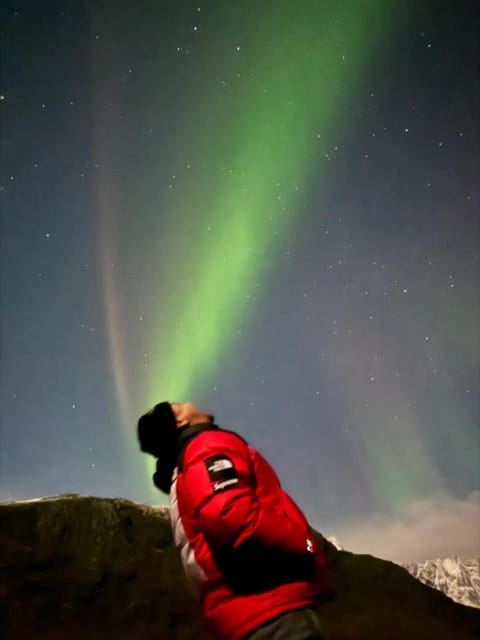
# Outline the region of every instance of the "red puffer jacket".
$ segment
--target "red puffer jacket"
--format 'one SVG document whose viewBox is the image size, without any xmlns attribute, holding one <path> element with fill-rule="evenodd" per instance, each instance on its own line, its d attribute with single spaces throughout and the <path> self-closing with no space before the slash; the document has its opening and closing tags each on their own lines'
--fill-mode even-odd
<svg viewBox="0 0 480 640">
<path fill-rule="evenodd" d="M 238 435 L 211 425 L 190 427 L 193 432 L 181 455 L 179 464 L 174 474 L 170 495 L 171 518 L 175 542 L 180 551 L 187 578 L 200 598 L 205 619 L 214 637 L 220 640 L 238 640 L 271 619 L 285 612 L 313 605 L 323 589 L 322 578 L 325 560 L 303 514 L 293 501 L 282 489 L 275 473 L 265 459 Z"/>
</svg>

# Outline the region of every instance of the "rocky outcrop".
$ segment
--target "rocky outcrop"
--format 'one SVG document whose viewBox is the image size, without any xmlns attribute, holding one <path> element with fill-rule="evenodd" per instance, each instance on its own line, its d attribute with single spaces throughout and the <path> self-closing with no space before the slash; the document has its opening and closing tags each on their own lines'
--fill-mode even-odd
<svg viewBox="0 0 480 640">
<path fill-rule="evenodd" d="M 2 574 L 0 593 L 0 616 L 5 622 L 6 638 L 13 640 L 56 640 L 176 638 L 190 640 L 208 638 L 202 628 L 196 604 L 189 596 L 179 559 L 173 547 L 166 509 L 157 509 L 120 499 L 107 499 L 68 495 L 36 501 L 0 504 L 0 570 Z"/>
<path fill-rule="evenodd" d="M 173 547 L 166 509 L 149 507 L 124 500 L 66 495 L 34 501 L 0 504 L 0 614 L 3 638 L 7 640 L 111 640 L 154 640 L 208 640 L 197 605 L 188 592 L 178 556 Z M 338 550 L 319 535 L 319 539 L 329 559 L 335 592 L 329 600 L 319 604 L 318 610 L 324 624 L 327 640 L 406 640 L 471 640 L 480 637 L 480 611 L 455 603 L 439 592 L 424 585 L 399 566 L 370 556 L 361 556 Z"/>
</svg>

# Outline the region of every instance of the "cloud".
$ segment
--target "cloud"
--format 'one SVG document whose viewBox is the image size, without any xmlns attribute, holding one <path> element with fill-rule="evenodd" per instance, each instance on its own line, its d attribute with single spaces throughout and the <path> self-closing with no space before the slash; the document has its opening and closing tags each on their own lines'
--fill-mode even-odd
<svg viewBox="0 0 480 640">
<path fill-rule="evenodd" d="M 366 553 L 397 562 L 417 562 L 431 559 L 456 556 L 463 557 L 480 557 L 480 491 L 475 491 L 464 499 L 458 499 L 442 494 L 429 499 L 412 502 L 391 513 L 375 514 L 364 521 L 341 528 L 335 533 L 345 549 L 357 553 Z"/>
</svg>

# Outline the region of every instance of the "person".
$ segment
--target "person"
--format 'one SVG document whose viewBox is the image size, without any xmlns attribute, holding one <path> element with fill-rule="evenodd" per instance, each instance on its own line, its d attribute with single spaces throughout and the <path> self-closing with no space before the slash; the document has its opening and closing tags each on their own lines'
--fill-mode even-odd
<svg viewBox="0 0 480 640">
<path fill-rule="evenodd" d="M 219 640 L 320 640 L 323 636 L 314 607 L 325 587 L 325 558 L 302 512 L 282 488 L 274 471 L 265 458 L 236 433 L 220 428 L 214 424 L 214 417 L 201 411 L 193 403 L 161 402 L 139 419 L 137 431 L 141 450 L 157 457 L 156 471 L 153 477 L 155 485 L 170 496 L 170 513 L 174 542 L 179 550 L 188 582 L 200 600 L 205 621 L 213 637 Z"/>
</svg>

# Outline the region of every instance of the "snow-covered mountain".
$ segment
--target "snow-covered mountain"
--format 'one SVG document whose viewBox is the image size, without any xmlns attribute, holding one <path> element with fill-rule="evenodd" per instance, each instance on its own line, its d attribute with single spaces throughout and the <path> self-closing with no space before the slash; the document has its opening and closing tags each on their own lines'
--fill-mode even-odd
<svg viewBox="0 0 480 640">
<path fill-rule="evenodd" d="M 327 540 L 334 545 L 337 550 L 341 550 L 341 551 L 345 550 L 344 547 L 340 541 L 336 537 L 332 535 L 332 536 L 327 537 Z"/>
<path fill-rule="evenodd" d="M 400 564 L 416 578 L 425 584 L 441 591 L 453 600 L 464 605 L 480 608 L 480 558 L 472 559 L 464 559 L 455 557 L 425 561 L 418 563 Z M 343 545 L 334 535 L 327 538 L 338 550 L 345 550 Z"/>
<path fill-rule="evenodd" d="M 441 591 L 457 602 L 466 605 L 480 608 L 480 559 L 463 559 L 456 557 L 451 558 L 431 560 L 419 563 L 402 565 L 415 577 L 424 583 Z"/>
</svg>

